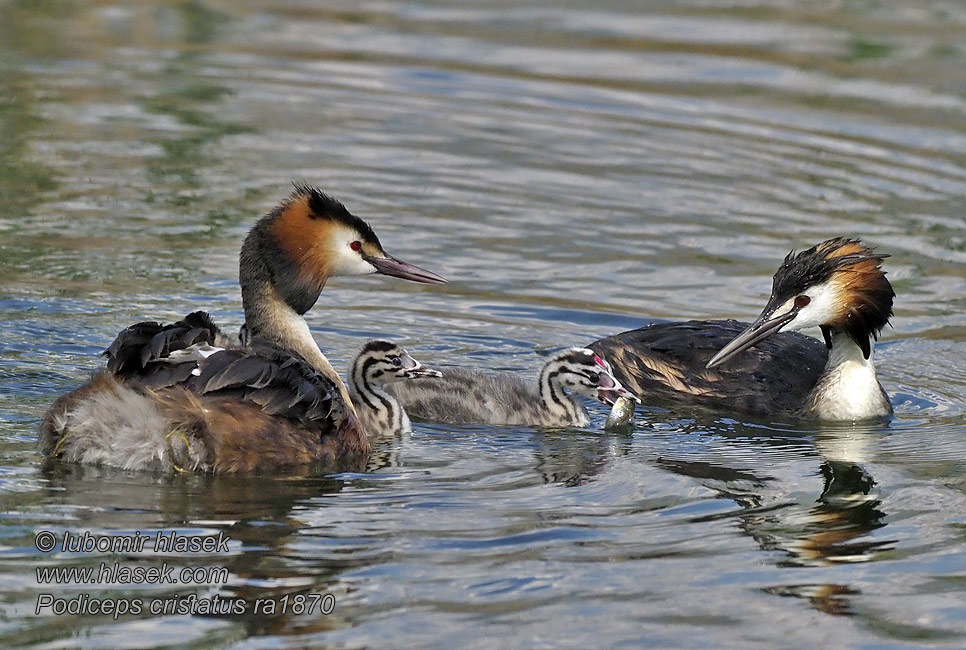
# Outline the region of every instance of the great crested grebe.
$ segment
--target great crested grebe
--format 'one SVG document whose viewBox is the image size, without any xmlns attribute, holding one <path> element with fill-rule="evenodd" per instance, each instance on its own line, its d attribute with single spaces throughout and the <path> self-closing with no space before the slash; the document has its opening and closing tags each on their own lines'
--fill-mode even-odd
<svg viewBox="0 0 966 650">
<path fill-rule="evenodd" d="M 366 343 L 354 359 L 347 374 L 349 392 L 357 414 L 369 436 L 381 434 L 387 435 L 410 432 L 411 424 L 406 412 L 393 396 L 384 389 L 387 385 L 400 381 L 442 376 L 441 372 L 426 367 L 410 356 L 405 349 L 394 343 L 381 340 L 374 340 Z"/>
<path fill-rule="evenodd" d="M 894 292 L 880 264 L 887 255 L 877 254 L 857 240 L 834 238 L 799 253 L 790 252 L 774 276 L 771 296 L 758 319 L 750 324 L 733 321 L 696 321 L 657 324 L 598 340 L 589 347 L 612 361 L 616 377 L 638 397 L 673 402 L 686 402 L 720 410 L 737 411 L 761 416 L 782 415 L 840 421 L 882 417 L 893 413 L 889 399 L 876 378 L 873 360 L 874 342 L 892 314 Z M 827 344 L 791 331 L 815 326 L 820 327 Z"/>
<path fill-rule="evenodd" d="M 59 398 L 44 416 L 39 437 L 45 453 L 69 461 L 104 464 L 133 469 L 179 469 L 215 472 L 239 472 L 316 462 L 331 462 L 364 457 L 370 445 L 353 409 L 346 387 L 316 344 L 302 315 L 315 304 L 329 277 L 378 273 L 424 283 L 444 283 L 444 278 L 389 256 L 368 224 L 350 213 L 343 205 L 315 188 L 297 185 L 292 195 L 253 226 L 241 247 L 239 273 L 245 317 L 245 345 L 238 345 L 222 334 L 205 312 L 196 312 L 171 325 L 150 322 L 138 323 L 122 331 L 106 352 L 108 370 L 97 373 L 90 382 Z"/>
<path fill-rule="evenodd" d="M 442 376 L 410 382 L 396 382 L 386 387 L 411 416 L 425 421 L 452 424 L 467 424 L 522 425 L 553 427 L 586 427 L 591 423 L 586 408 L 563 389 L 610 404 L 622 396 L 637 400 L 615 379 L 608 363 L 589 349 L 571 348 L 553 355 L 543 367 L 535 390 L 516 375 L 506 374 L 487 374 L 475 369 L 442 367 Z"/>
</svg>

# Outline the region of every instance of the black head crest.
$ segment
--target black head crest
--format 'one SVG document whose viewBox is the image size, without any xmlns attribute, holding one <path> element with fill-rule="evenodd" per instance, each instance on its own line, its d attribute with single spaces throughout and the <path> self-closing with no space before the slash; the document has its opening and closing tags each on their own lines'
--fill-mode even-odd
<svg viewBox="0 0 966 650">
<path fill-rule="evenodd" d="M 877 253 L 856 239 L 834 238 L 799 253 L 790 252 L 774 276 L 770 304 L 776 307 L 816 286 L 823 284 L 832 284 L 841 297 L 841 310 L 834 320 L 825 325 L 830 331 L 845 331 L 862 350 L 867 359 L 871 353 L 869 337 L 876 338 L 891 316 L 895 293 L 880 264 L 888 255 Z"/>
<path fill-rule="evenodd" d="M 774 276 L 772 295 L 777 299 L 783 301 L 802 293 L 809 288 L 829 281 L 836 272 L 862 262 L 873 261 L 875 266 L 889 255 L 875 253 L 858 240 L 842 238 L 834 238 L 803 251 L 797 253 L 793 250 L 786 256 L 782 264 Z"/>
<path fill-rule="evenodd" d="M 358 231 L 364 240 L 382 249 L 378 237 L 367 222 L 349 212 L 341 202 L 324 193 L 319 189 L 306 184 L 294 183 L 295 190 L 292 195 L 293 200 L 303 197 L 307 200 L 311 219 L 327 219 L 341 223 Z"/>
</svg>

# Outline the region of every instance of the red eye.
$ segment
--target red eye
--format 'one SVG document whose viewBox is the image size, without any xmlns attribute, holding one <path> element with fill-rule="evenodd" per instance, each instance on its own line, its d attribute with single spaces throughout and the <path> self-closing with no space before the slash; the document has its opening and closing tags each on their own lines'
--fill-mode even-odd
<svg viewBox="0 0 966 650">
<path fill-rule="evenodd" d="M 350 247 L 353 251 L 360 251 L 362 247 L 362 246 L 361 242 L 357 240 L 358 241 L 355 241 L 351 242 Z"/>
<path fill-rule="evenodd" d="M 810 298 L 806 295 L 800 295 L 795 298 L 794 306 L 800 309 L 806 307 L 810 302 Z"/>
</svg>

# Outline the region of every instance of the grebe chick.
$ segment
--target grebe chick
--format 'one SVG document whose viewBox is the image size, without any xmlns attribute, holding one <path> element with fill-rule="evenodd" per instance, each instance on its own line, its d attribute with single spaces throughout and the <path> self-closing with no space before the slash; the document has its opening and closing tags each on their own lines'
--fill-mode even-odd
<svg viewBox="0 0 966 650">
<path fill-rule="evenodd" d="M 371 227 L 335 200 L 313 188 L 298 186 L 290 197 L 253 226 L 241 248 L 239 273 L 246 323 L 242 331 L 243 346 L 223 335 L 205 312 L 195 312 L 175 324 L 138 323 L 122 331 L 106 351 L 107 367 L 84 385 L 58 399 L 43 417 L 39 440 L 45 454 L 68 461 L 98 463 L 132 469 L 193 470 L 222 473 L 249 471 L 317 462 L 363 464 L 370 447 L 344 385 L 315 342 L 303 317 L 317 300 L 327 280 L 332 276 L 380 273 L 424 283 L 445 283 L 441 277 L 387 255 Z"/>
<path fill-rule="evenodd" d="M 536 387 L 531 387 L 517 376 L 505 373 L 489 374 L 466 368 L 442 368 L 443 376 L 412 382 L 396 382 L 386 387 L 411 416 L 424 421 L 454 424 L 524 425 L 554 427 L 587 427 L 591 422 L 584 406 L 564 389 L 611 405 L 620 396 L 635 398 L 615 379 L 608 363 L 589 349 L 571 348 L 553 355 L 543 367 Z"/>
<path fill-rule="evenodd" d="M 891 316 L 894 292 L 880 264 L 887 255 L 877 254 L 857 240 L 834 238 L 799 253 L 790 252 L 774 276 L 772 294 L 761 316 L 752 324 L 731 321 L 695 321 L 658 324 L 599 340 L 589 347 L 611 360 L 618 380 L 644 400 L 683 402 L 725 411 L 736 411 L 761 416 L 777 415 L 826 420 L 847 421 L 891 415 L 893 406 L 876 378 L 873 360 L 874 341 Z M 820 326 L 826 344 L 790 330 Z"/>
<path fill-rule="evenodd" d="M 411 431 L 411 424 L 407 413 L 392 395 L 384 389 L 388 384 L 405 380 L 443 376 L 439 371 L 425 367 L 409 355 L 405 349 L 391 342 L 373 339 L 364 345 L 351 364 L 348 373 L 348 389 L 357 414 L 365 430 L 370 436 L 399 434 Z"/>
</svg>

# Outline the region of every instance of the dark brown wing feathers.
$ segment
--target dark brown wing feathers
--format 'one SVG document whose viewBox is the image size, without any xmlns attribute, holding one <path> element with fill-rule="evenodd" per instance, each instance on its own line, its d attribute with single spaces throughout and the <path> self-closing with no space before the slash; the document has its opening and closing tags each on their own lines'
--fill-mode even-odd
<svg viewBox="0 0 966 650">
<path fill-rule="evenodd" d="M 341 403 L 334 383 L 293 352 L 264 339 L 252 339 L 247 346 L 219 350 L 206 357 L 190 354 L 192 345 L 217 345 L 226 339 L 207 313 L 198 311 L 171 325 L 145 321 L 124 329 L 106 351 L 109 371 L 115 378 L 128 386 L 152 392 L 161 408 L 184 434 L 204 441 L 209 457 L 203 465 L 216 472 L 231 472 L 340 459 L 368 452 L 368 439 L 349 410 Z M 188 349 L 189 353 L 171 358 L 172 353 Z"/>
<path fill-rule="evenodd" d="M 802 407 L 824 368 L 828 353 L 824 343 L 797 333 L 780 333 L 718 367 L 706 370 L 705 365 L 715 353 L 745 329 L 749 324 L 732 320 L 659 323 L 599 340 L 588 346 L 611 363 L 619 381 L 647 403 L 686 404 L 755 415 L 793 414 Z"/>
<path fill-rule="evenodd" d="M 159 370 L 158 363 L 169 356 L 172 352 L 203 343 L 214 344 L 216 337 L 222 336 L 221 332 L 206 312 L 198 311 L 190 314 L 176 323 L 164 325 L 158 322 L 141 322 L 122 330 L 104 353 L 108 360 L 108 370 L 117 377 L 122 378 L 138 375 L 143 377 L 151 374 L 151 370 Z"/>
<path fill-rule="evenodd" d="M 164 325 L 156 322 L 138 323 L 122 331 L 104 354 L 108 357 L 108 369 L 117 379 L 155 390 L 180 385 L 199 396 L 216 396 L 256 405 L 269 415 L 295 419 L 305 425 L 321 423 L 332 414 L 332 399 L 335 394 L 333 383 L 292 352 L 265 340 L 255 339 L 247 347 L 224 349 L 200 360 L 189 357 L 180 362 L 171 359 L 171 354 L 201 344 L 212 345 L 222 334 L 206 312 L 198 311 L 173 324 Z"/>
<path fill-rule="evenodd" d="M 200 374 L 189 381 L 188 386 L 199 395 L 216 395 L 256 404 L 266 413 L 297 420 L 308 426 L 327 420 L 332 413 L 333 399 L 337 392 L 331 381 L 291 352 L 265 340 L 255 339 L 248 348 L 225 350 L 215 353 L 200 363 Z"/>
</svg>

